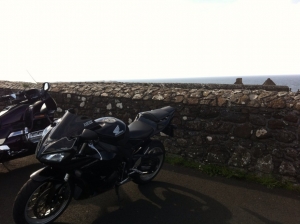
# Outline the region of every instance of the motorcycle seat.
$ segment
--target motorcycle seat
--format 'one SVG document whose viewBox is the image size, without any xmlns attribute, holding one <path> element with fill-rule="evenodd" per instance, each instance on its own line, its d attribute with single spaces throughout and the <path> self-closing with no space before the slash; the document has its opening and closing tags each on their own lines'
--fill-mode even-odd
<svg viewBox="0 0 300 224">
<path fill-rule="evenodd" d="M 149 137 L 154 131 L 154 129 L 149 125 L 141 121 L 137 121 L 137 120 L 133 122 L 128 126 L 129 129 L 130 139 L 141 139 Z"/>
<path fill-rule="evenodd" d="M 143 112 L 140 113 L 139 116 L 144 118 L 148 119 L 157 123 L 166 118 L 170 116 L 174 113 L 175 109 L 175 108 L 169 106 L 149 111 Z"/>
</svg>

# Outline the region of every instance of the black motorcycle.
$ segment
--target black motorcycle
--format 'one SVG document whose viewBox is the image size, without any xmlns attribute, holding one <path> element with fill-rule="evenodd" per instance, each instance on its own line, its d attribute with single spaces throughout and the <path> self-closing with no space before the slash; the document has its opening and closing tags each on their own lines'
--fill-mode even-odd
<svg viewBox="0 0 300 224">
<path fill-rule="evenodd" d="M 150 139 L 161 132 L 173 137 L 173 130 L 175 126 L 171 124 L 175 109 L 168 106 L 160 109 L 139 113 L 133 122 L 128 126 L 119 119 L 111 117 L 105 117 L 94 120 L 87 117 L 76 115 L 73 109 L 68 110 L 63 117 L 44 130 L 43 136 L 36 149 L 36 158 L 47 166 L 32 174 L 19 192 L 15 200 L 13 210 L 13 218 L 16 223 L 30 223 L 39 224 L 52 222 L 66 209 L 72 197 L 76 200 L 86 199 L 104 192 L 114 187 L 118 196 L 119 186 L 131 180 L 138 184 L 144 184 L 149 182 L 157 175 L 161 168 L 165 157 L 165 150 L 163 144 L 158 140 Z"/>
<path fill-rule="evenodd" d="M 42 89 L 32 89 L 0 97 L 0 101 L 12 104 L 3 109 L 0 113 L 0 161 L 1 163 L 14 158 L 34 153 L 37 144 L 42 136 L 43 130 L 53 122 L 54 113 L 57 107 L 55 102 L 48 92 L 50 85 L 49 83 L 44 83 Z M 43 107 L 47 108 L 47 114 L 40 111 Z"/>
</svg>

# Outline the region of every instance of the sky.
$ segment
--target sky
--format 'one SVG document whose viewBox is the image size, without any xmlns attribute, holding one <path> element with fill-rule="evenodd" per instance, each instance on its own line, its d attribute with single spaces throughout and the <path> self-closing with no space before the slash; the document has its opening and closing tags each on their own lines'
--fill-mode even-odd
<svg viewBox="0 0 300 224">
<path fill-rule="evenodd" d="M 72 81 L 97 81 L 108 80 L 172 78 L 221 76 L 234 76 L 239 77 L 253 75 L 300 75 L 300 0 L 108 0 L 73 1 L 56 0 L 46 1 L 42 0 L 34 1 L 26 0 L 22 1 L 2 0 L 0 4 L 0 80 L 21 81 L 32 81 L 31 75 L 37 82 Z"/>
</svg>

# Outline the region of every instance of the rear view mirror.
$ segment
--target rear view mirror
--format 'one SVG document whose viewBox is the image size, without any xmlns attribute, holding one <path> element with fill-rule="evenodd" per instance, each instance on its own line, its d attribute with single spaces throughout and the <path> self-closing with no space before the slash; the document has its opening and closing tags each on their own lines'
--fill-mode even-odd
<svg viewBox="0 0 300 224">
<path fill-rule="evenodd" d="M 43 83 L 43 89 L 44 91 L 48 91 L 50 87 L 50 85 L 47 81 L 46 83 Z"/>
</svg>

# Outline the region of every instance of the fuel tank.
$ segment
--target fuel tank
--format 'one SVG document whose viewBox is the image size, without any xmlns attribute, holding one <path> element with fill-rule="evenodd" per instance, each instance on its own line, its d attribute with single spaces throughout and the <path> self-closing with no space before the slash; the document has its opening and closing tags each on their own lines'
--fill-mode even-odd
<svg viewBox="0 0 300 224">
<path fill-rule="evenodd" d="M 99 125 L 96 127 L 92 129 L 98 134 L 101 139 L 102 142 L 105 142 L 114 145 L 118 145 L 122 146 L 123 145 L 129 140 L 129 130 L 126 124 L 122 121 L 116 118 L 112 117 L 104 117 L 93 120 Z"/>
</svg>

